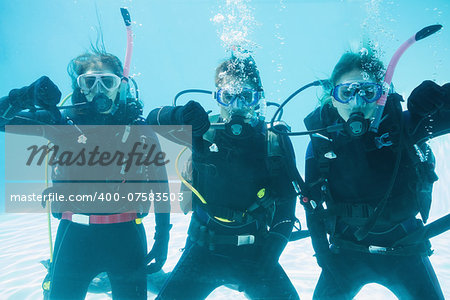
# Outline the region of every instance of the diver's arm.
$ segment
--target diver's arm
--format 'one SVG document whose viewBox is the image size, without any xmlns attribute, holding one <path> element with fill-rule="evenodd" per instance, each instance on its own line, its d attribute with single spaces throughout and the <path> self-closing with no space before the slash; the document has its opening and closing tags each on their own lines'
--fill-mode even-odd
<svg viewBox="0 0 450 300">
<path fill-rule="evenodd" d="M 154 207 L 156 226 L 161 225 L 161 228 L 170 222 L 170 209 L 171 209 L 169 193 L 170 191 L 168 183 L 168 176 L 165 162 L 170 158 L 165 157 L 163 160 L 159 161 L 159 166 L 153 163 L 146 167 L 146 179 L 150 181 L 149 186 L 150 191 L 154 197 L 148 207 L 146 212 L 147 214 L 152 202 Z M 148 127 L 141 127 L 146 129 L 145 136 L 146 136 L 145 141 L 149 148 L 154 148 L 154 153 L 164 153 L 159 142 L 157 135 L 152 131 L 147 130 Z M 153 130 L 156 127 L 152 127 Z M 164 197 L 165 194 L 168 197 Z"/>
<path fill-rule="evenodd" d="M 172 224 L 170 224 L 170 212 L 155 212 L 155 236 L 154 238 L 156 243 L 157 240 L 161 240 L 168 243 L 169 239 L 169 232 L 172 227 Z"/>
<path fill-rule="evenodd" d="M 8 127 L 8 133 L 12 133 L 16 134 L 36 136 L 41 136 L 51 140 L 57 130 L 56 127 L 53 131 L 49 125 L 58 125 L 62 124 L 63 120 L 56 121 L 50 112 L 46 111 L 28 112 L 22 112 L 18 113 L 18 114 L 6 124 L 0 127 L 0 131 L 5 131 L 5 126 L 10 125 L 34 125 L 32 126 L 14 126 Z"/>
<path fill-rule="evenodd" d="M 295 211 L 296 199 L 295 194 L 287 195 L 277 195 L 276 191 L 268 194 L 270 195 L 267 196 L 275 198 L 275 213 L 268 233 L 264 236 L 262 236 L 261 250 L 259 264 L 260 271 L 265 272 L 269 271 L 277 265 L 279 258 L 284 250 L 289 240 L 290 235 L 292 231 L 295 220 Z"/>
<path fill-rule="evenodd" d="M 8 97 L 4 97 L 0 99 L 0 114 L 2 114 L 2 117 L 0 117 L 0 131 L 5 132 L 7 125 L 35 125 L 33 126 L 16 126 L 8 128 L 8 133 L 12 133 L 16 134 L 38 136 L 46 136 L 46 132 L 44 129 L 44 125 L 51 125 L 60 124 L 60 122 L 57 122 L 51 114 L 50 112 L 46 111 L 22 111 L 22 109 L 9 105 Z"/>
<path fill-rule="evenodd" d="M 305 195 L 309 201 L 302 201 L 305 211 L 307 227 L 310 233 L 313 248 L 319 265 L 322 267 L 324 266 L 324 258 L 330 254 L 328 241 L 324 217 L 324 208 L 323 210 L 320 188 L 320 184 L 313 184 L 315 183 L 319 183 L 321 177 L 317 161 L 314 156 L 312 145 L 310 142 L 306 151 L 305 172 L 305 182 L 310 187 L 309 191 L 309 195 Z"/>
<path fill-rule="evenodd" d="M 194 101 L 189 101 L 186 105 L 173 107 L 169 106 L 166 106 L 152 110 L 147 117 L 147 124 L 152 125 L 192 125 L 192 136 L 191 132 L 182 128 L 168 128 L 164 127 L 156 128 L 157 132 L 170 140 L 183 145 L 190 146 L 192 142 L 192 137 L 200 137 L 208 130 L 210 125 L 207 114 L 201 105 Z"/>
<path fill-rule="evenodd" d="M 155 228 L 154 241 L 152 248 L 146 257 L 146 265 L 147 263 L 146 272 L 149 274 L 157 272 L 161 270 L 167 259 L 169 240 L 170 236 L 169 232 L 172 227 L 172 224 L 170 224 L 170 213 L 155 213 L 155 218 L 156 224 Z"/>
<path fill-rule="evenodd" d="M 174 107 L 172 106 L 162 106 L 164 107 L 157 108 L 151 111 L 147 117 L 146 122 L 150 125 L 184 125 L 176 120 L 175 116 L 177 111 L 181 106 Z M 185 129 L 180 127 L 162 126 L 154 126 L 155 131 L 162 136 L 167 139 L 178 144 L 190 147 L 192 146 L 191 143 L 192 136 L 189 130 L 183 130 Z"/>
<path fill-rule="evenodd" d="M 55 84 L 47 77 L 43 76 L 28 86 L 18 89 L 14 89 L 10 91 L 9 95 L 0 99 L 0 130 L 5 131 L 5 125 L 33 125 L 54 124 L 60 121 L 60 116 L 59 112 L 56 108 L 56 104 L 60 101 L 61 93 Z M 41 107 L 47 111 L 36 111 L 36 106 Z M 28 108 L 31 112 L 25 112 Z M 26 132 L 17 132 L 19 133 L 26 134 Z M 40 134 L 28 133 L 34 135 L 38 135 Z"/>
<path fill-rule="evenodd" d="M 279 164 L 280 169 L 275 171 L 278 175 L 274 176 L 273 189 L 274 187 L 276 197 L 275 206 L 275 212 L 273 220 L 269 231 L 281 235 L 288 241 L 294 225 L 295 217 L 295 208 L 297 195 L 293 185 L 296 180 L 297 169 L 296 166 L 295 153 L 291 142 L 288 136 L 282 135 L 277 135 L 277 139 L 279 143 L 280 153 L 284 153 L 280 158 Z M 287 127 L 283 126 L 278 126 L 277 129 L 281 131 L 287 130 Z"/>
<path fill-rule="evenodd" d="M 170 223 L 170 192 L 168 184 L 168 178 L 165 165 L 158 165 L 152 164 L 145 168 L 146 172 L 146 179 L 150 181 L 148 193 L 152 195 L 151 201 L 145 201 L 144 204 L 149 204 L 145 206 L 146 210 L 143 215 L 148 213 L 149 206 L 152 202 L 154 204 L 155 224 L 154 244 L 146 257 L 146 264 L 148 265 L 146 268 L 147 273 L 153 273 L 159 271 L 167 260 L 168 246 L 170 236 L 169 232 L 172 226 Z M 156 146 L 156 152 L 161 152 L 161 148 L 157 137 L 154 132 L 145 132 L 146 142 L 151 147 Z"/>
<path fill-rule="evenodd" d="M 275 212 L 272 223 L 270 227 L 269 233 L 280 235 L 287 243 L 291 233 L 296 219 L 295 216 L 296 196 L 294 195 L 281 197 L 276 199 L 275 206 Z"/>
<path fill-rule="evenodd" d="M 420 117 L 416 115 L 412 115 L 409 111 L 404 111 L 404 118 L 407 122 L 407 132 L 410 137 L 413 144 L 422 142 L 445 134 L 450 133 L 450 111 L 443 110 L 438 112 L 431 116 Z"/>
<path fill-rule="evenodd" d="M 416 88 L 415 88 L 408 99 L 408 112 L 405 113 L 407 122 L 406 124 L 409 135 L 414 143 L 442 135 L 450 132 L 450 83 L 441 86 L 431 81 L 425 81 Z"/>
<path fill-rule="evenodd" d="M 154 201 L 155 205 L 155 227 L 154 242 L 152 247 L 150 251 L 146 257 L 147 269 L 147 273 L 153 273 L 161 270 L 167 259 L 169 241 L 170 237 L 170 229 L 172 228 L 172 224 L 170 224 L 170 212 L 161 210 L 161 208 L 157 206 L 159 202 L 166 202 L 169 206 L 170 210 L 170 205 L 168 200 L 166 201 Z"/>
<path fill-rule="evenodd" d="M 183 125 L 177 121 L 175 117 L 176 113 L 181 107 L 182 106 L 164 106 L 152 110 L 148 115 L 146 120 L 149 125 Z"/>
<path fill-rule="evenodd" d="M 33 83 L 32 85 L 18 89 L 14 89 L 10 91 L 8 96 L 0 98 L 0 122 L 1 130 L 4 131 L 4 126 L 11 123 L 14 118 L 21 112 L 27 109 L 34 109 L 34 102 Z M 20 124 L 20 120 L 15 120 L 15 124 Z"/>
<path fill-rule="evenodd" d="M 4 130 L 5 125 L 10 123 L 19 112 L 26 108 L 24 108 L 14 102 L 12 98 L 8 96 L 0 98 L 0 127 L 3 132 Z"/>
<path fill-rule="evenodd" d="M 282 137 L 278 136 L 278 141 L 280 141 L 280 153 L 285 153 L 279 157 L 280 160 L 275 164 L 278 168 L 271 170 L 271 183 L 268 190 L 268 197 L 273 198 L 275 207 L 272 221 L 269 227 L 269 231 L 263 242 L 263 247 L 261 251 L 261 270 L 267 269 L 276 265 L 289 240 L 295 221 L 296 193 L 292 184 L 293 179 L 292 172 L 292 168 L 295 168 L 295 156 L 292 150 L 292 146 L 288 137 Z"/>
</svg>

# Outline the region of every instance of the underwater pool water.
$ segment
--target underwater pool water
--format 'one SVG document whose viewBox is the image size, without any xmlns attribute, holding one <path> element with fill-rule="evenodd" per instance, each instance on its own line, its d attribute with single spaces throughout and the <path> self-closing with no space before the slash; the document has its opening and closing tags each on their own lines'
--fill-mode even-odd
<svg viewBox="0 0 450 300">
<path fill-rule="evenodd" d="M 0 1 L 0 9 L 3 13 L 0 23 L 0 66 L 0 96 L 7 95 L 11 89 L 27 85 L 43 75 L 49 76 L 66 96 L 71 90 L 71 84 L 65 68 L 71 59 L 89 49 L 91 43 L 95 44 L 100 32 L 107 50 L 122 59 L 125 57 L 126 35 L 119 9 L 127 6 L 132 16 L 134 33 L 134 51 L 130 72 L 138 83 L 145 113 L 158 106 L 171 104 L 176 93 L 187 88 L 214 89 L 214 69 L 222 61 L 230 56 L 230 48 L 236 45 L 251 52 L 259 67 L 267 101 L 279 103 L 299 87 L 314 80 L 329 77 L 333 67 L 343 51 L 361 49 L 361 40 L 371 40 L 385 65 L 401 43 L 424 26 L 440 23 L 444 26 L 440 32 L 413 45 L 400 59 L 393 78 L 396 91 L 407 98 L 411 91 L 424 80 L 429 79 L 442 84 L 450 81 L 450 3 L 445 0 L 416 1 L 398 0 L 195 0 L 83 0 L 51 1 L 18 0 L 14 1 Z M 46 272 L 40 261 L 49 258 L 47 220 L 46 214 L 9 214 L 4 212 L 4 198 L 0 197 L 0 286 L 0 299 L 39 299 L 42 293 L 41 284 Z M 311 299 L 320 271 L 315 261 L 309 238 L 288 244 L 280 260 L 302 299 Z M 435 186 L 430 221 L 449 212 L 450 161 L 446 158 L 450 149 L 450 138 L 444 136 L 430 142 L 437 159 L 437 173 L 440 178 Z M 285 109 L 283 119 L 296 130 L 304 129 L 303 118 L 316 107 L 320 89 L 310 89 L 299 96 Z M 447 233 L 432 240 L 435 253 L 431 259 L 445 296 L 450 298 L 450 250 Z M 163 270 L 167 272 L 175 266 L 184 245 L 189 217 L 177 213 L 172 218 L 173 224 L 168 260 Z M 361 291 L 356 299 L 396 299 L 387 289 L 371 283 Z M 293 137 L 299 171 L 303 174 L 307 137 Z M 180 98 L 180 105 L 193 98 L 209 109 L 217 111 L 217 107 L 207 95 L 190 95 Z M 208 298 L 215 299 L 245 298 L 239 293 L 221 286 Z M 150 214 L 145 223 L 150 244 L 153 234 L 153 218 Z M 0 134 L 0 162 L 4 166 L 4 134 Z M 297 215 L 306 229 L 303 207 L 297 207 Z M 0 194 L 4 194 L 4 171 L 0 175 Z M 106 295 L 89 294 L 87 299 L 105 299 Z M 53 240 L 56 232 L 57 220 L 53 219 Z M 269 108 L 266 116 L 271 117 L 273 110 Z"/>
</svg>

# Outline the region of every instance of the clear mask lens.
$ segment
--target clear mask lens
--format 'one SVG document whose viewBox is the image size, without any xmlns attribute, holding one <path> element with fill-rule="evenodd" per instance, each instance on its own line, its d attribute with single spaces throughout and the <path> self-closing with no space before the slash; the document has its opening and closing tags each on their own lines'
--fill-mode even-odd
<svg viewBox="0 0 450 300">
<path fill-rule="evenodd" d="M 84 91 L 88 92 L 90 91 L 100 84 L 105 90 L 109 92 L 119 87 L 121 80 L 117 75 L 113 74 L 81 74 L 77 79 L 78 86 Z"/>
<path fill-rule="evenodd" d="M 262 92 L 251 89 L 244 88 L 240 93 L 236 94 L 223 89 L 219 89 L 216 94 L 216 99 L 218 103 L 224 106 L 229 106 L 235 102 L 239 102 L 239 105 L 242 105 L 250 107 L 256 104 L 262 98 L 261 96 Z"/>
<path fill-rule="evenodd" d="M 338 101 L 342 103 L 347 103 L 352 100 L 355 95 L 359 95 L 365 102 L 370 103 L 377 101 L 381 97 L 382 93 L 382 86 L 376 83 L 364 82 L 360 83 L 359 81 L 354 83 L 346 83 L 335 86 L 332 92 L 333 97 Z"/>
</svg>

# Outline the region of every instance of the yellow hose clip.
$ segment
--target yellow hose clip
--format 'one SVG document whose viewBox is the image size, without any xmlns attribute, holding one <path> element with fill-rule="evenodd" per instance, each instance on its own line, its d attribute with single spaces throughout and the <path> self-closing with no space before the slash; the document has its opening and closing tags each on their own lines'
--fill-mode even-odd
<svg viewBox="0 0 450 300">
<path fill-rule="evenodd" d="M 42 284 L 42 288 L 46 291 L 50 291 L 50 289 L 51 281 L 49 280 L 50 281 L 46 281 Z"/>
<path fill-rule="evenodd" d="M 266 192 L 265 188 L 260 189 L 257 193 L 257 197 L 260 199 L 264 197 L 265 196 L 265 192 Z"/>
</svg>

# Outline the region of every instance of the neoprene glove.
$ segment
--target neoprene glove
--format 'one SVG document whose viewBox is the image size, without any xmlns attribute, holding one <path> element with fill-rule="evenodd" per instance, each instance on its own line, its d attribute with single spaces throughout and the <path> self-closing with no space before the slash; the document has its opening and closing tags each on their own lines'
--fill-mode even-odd
<svg viewBox="0 0 450 300">
<path fill-rule="evenodd" d="M 169 240 L 169 232 L 172 227 L 171 223 L 163 226 L 158 225 L 155 227 L 156 231 L 154 237 L 154 243 L 151 250 L 146 257 L 146 262 L 147 266 L 146 268 L 147 274 L 155 273 L 162 269 L 163 266 L 167 259 L 168 248 Z M 154 260 L 154 263 L 150 263 Z"/>
<path fill-rule="evenodd" d="M 202 136 L 209 129 L 210 125 L 209 118 L 208 120 L 208 115 L 202 106 L 197 102 L 191 100 L 183 106 L 177 108 L 175 112 L 175 119 L 178 124 L 188 125 L 192 125 L 192 132 L 193 136 Z"/>
<path fill-rule="evenodd" d="M 257 267 L 259 272 L 264 273 L 269 272 L 274 268 L 275 268 L 282 253 L 288 242 L 288 239 L 283 235 L 278 233 L 270 232 L 264 238 L 262 245 L 261 251 Z"/>
<path fill-rule="evenodd" d="M 320 252 L 316 252 L 314 256 L 316 257 L 317 264 L 322 268 L 326 268 L 331 262 L 335 254 L 330 251 L 332 250 L 326 249 L 325 250 Z"/>
<path fill-rule="evenodd" d="M 15 108 L 10 111 L 10 116 L 6 116 L 7 118 L 11 118 L 21 110 L 26 109 L 35 110 L 36 106 L 44 109 L 48 111 L 53 119 L 57 121 L 61 119 L 61 115 L 59 110 L 56 106 L 59 102 L 61 98 L 61 93 L 57 86 L 46 76 L 43 76 L 30 85 L 19 89 L 14 89 L 9 92 L 9 103 Z"/>
<path fill-rule="evenodd" d="M 61 93 L 57 86 L 46 76 L 43 76 L 37 80 L 30 85 L 19 89 L 15 89 L 11 90 L 9 94 L 10 100 L 11 105 L 19 107 L 23 109 L 35 109 L 36 106 L 47 109 L 55 107 L 59 102 L 61 98 Z"/>
<path fill-rule="evenodd" d="M 441 87 L 439 85 L 432 81 L 427 80 L 422 83 L 412 91 L 411 95 L 409 96 L 407 105 L 410 112 L 417 115 L 422 116 L 432 115 L 441 109 L 450 109 L 450 82 Z"/>
</svg>

